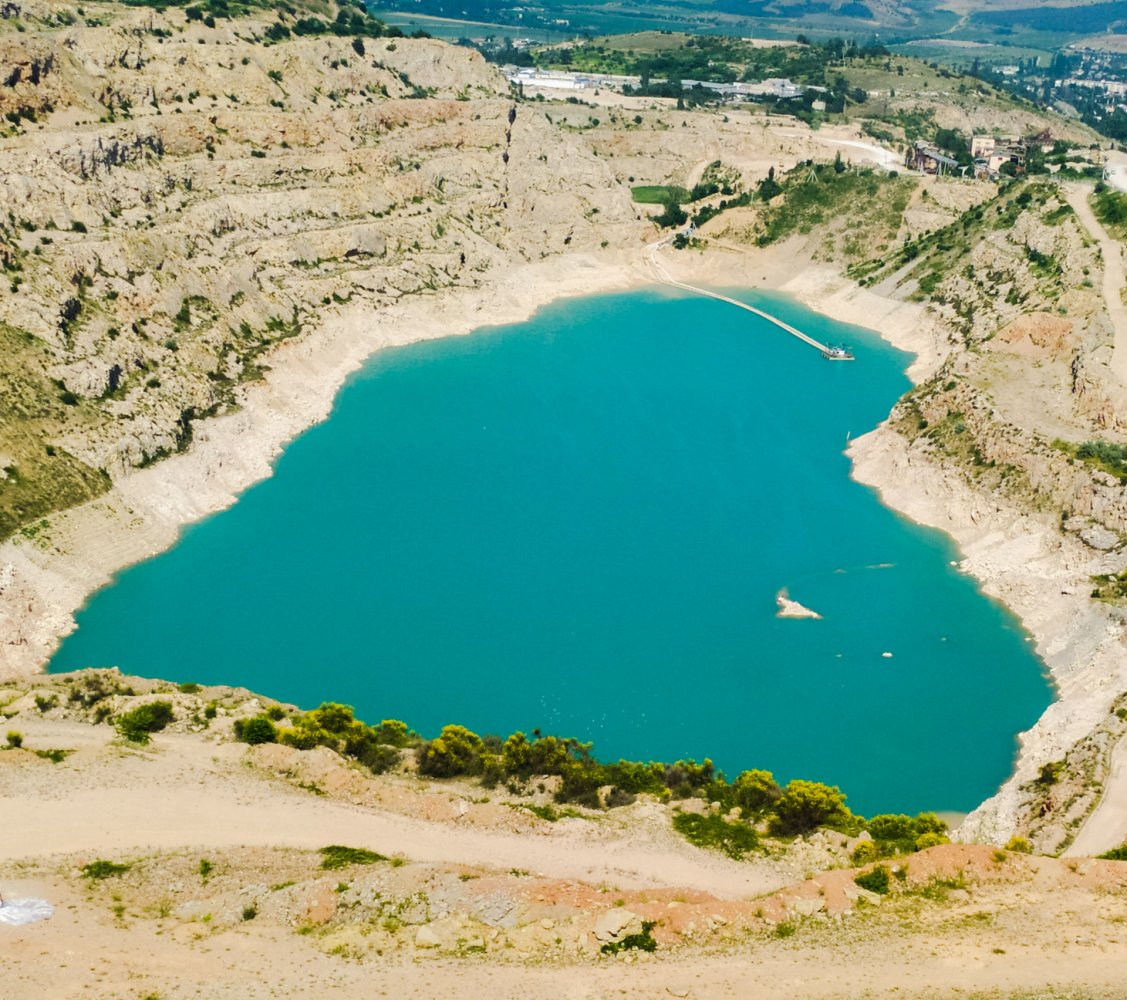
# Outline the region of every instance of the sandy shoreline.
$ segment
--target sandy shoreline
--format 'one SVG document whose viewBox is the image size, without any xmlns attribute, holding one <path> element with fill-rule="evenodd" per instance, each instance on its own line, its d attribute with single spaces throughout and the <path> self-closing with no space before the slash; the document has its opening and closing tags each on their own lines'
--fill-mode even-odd
<svg viewBox="0 0 1127 1000">
<path fill-rule="evenodd" d="M 283 344 L 269 359 L 272 368 L 264 382 L 249 386 L 240 412 L 200 423 L 191 450 L 122 479 L 106 497 L 50 518 L 50 527 L 31 540 L 17 536 L 0 547 L 0 681 L 41 671 L 62 637 L 74 629 L 74 612 L 118 571 L 172 546 L 183 526 L 233 504 L 239 492 L 271 474 L 273 460 L 291 439 L 328 416 L 340 385 L 377 350 L 527 319 L 537 308 L 564 297 L 625 290 L 655 283 L 641 246 L 636 251 L 562 257 L 513 269 L 503 279 L 478 290 L 454 290 L 413 299 L 374 314 L 358 308 L 345 312 L 308 337 Z M 918 522 L 939 528 L 952 536 L 964 554 L 964 564 L 988 594 L 1007 604 L 1029 629 L 1061 695 L 1029 733 L 1023 734 L 1016 772 L 999 793 L 970 816 L 962 831 L 969 838 L 1006 839 L 1012 826 L 1018 785 L 1084 735 L 1127 683 L 1127 664 L 1120 635 L 1112 634 L 1084 588 L 1092 557 L 1084 545 L 1062 538 L 1053 526 L 975 494 L 933 466 L 911 461 L 902 438 L 883 426 L 853 443 L 854 478 L 877 489 L 885 503 Z M 831 268 L 803 261 L 793 246 L 770 252 L 716 250 L 664 255 L 674 277 L 712 285 L 747 285 L 782 291 L 828 317 L 874 330 L 895 346 L 917 354 L 908 374 L 917 383 L 932 374 L 946 355 L 945 335 L 921 305 L 888 300 L 862 289 Z"/>
</svg>

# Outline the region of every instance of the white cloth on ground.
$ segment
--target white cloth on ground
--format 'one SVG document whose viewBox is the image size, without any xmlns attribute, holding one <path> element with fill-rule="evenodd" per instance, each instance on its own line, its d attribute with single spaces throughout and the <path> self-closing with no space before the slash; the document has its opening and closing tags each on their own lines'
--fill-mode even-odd
<svg viewBox="0 0 1127 1000">
<path fill-rule="evenodd" d="M 0 906 L 0 925 L 20 926 L 44 920 L 50 918 L 54 912 L 53 906 L 45 900 L 31 898 L 29 899 L 6 899 L 3 906 Z"/>
</svg>

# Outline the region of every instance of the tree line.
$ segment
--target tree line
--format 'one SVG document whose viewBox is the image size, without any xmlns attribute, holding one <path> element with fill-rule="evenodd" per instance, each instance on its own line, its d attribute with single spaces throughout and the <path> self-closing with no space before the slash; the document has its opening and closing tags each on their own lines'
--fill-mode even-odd
<svg viewBox="0 0 1127 1000">
<path fill-rule="evenodd" d="M 874 857 L 902 853 L 943 841 L 946 826 L 932 814 L 877 816 L 868 821 L 850 810 L 839 787 L 797 778 L 781 786 L 768 770 L 746 769 L 729 782 L 710 760 L 679 760 L 673 763 L 620 760 L 606 763 L 593 756 L 593 744 L 573 738 L 517 731 L 505 738 L 479 735 L 460 725 L 446 725 L 434 739 L 424 739 L 399 720 L 385 720 L 372 727 L 356 719 L 350 706 L 327 702 L 314 710 L 294 716 L 288 725 L 278 725 L 287 715 L 279 706 L 235 724 L 236 737 L 250 744 L 278 742 L 304 750 L 323 745 L 360 763 L 375 773 L 383 773 L 400 764 L 404 750 L 412 753 L 418 774 L 434 779 L 473 778 L 486 787 L 506 786 L 514 795 L 526 792 L 532 782 L 553 778 L 555 802 L 605 810 L 632 804 L 638 795 L 651 795 L 663 801 L 703 799 L 720 812 L 760 826 L 779 837 L 797 836 L 825 826 L 853 836 L 868 828 L 874 841 L 866 853 Z"/>
</svg>

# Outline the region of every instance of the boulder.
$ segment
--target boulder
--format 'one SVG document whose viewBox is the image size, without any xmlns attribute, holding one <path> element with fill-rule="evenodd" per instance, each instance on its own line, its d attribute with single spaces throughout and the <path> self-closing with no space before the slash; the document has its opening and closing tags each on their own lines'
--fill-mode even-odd
<svg viewBox="0 0 1127 1000">
<path fill-rule="evenodd" d="M 604 912 L 597 920 L 593 928 L 593 933 L 596 939 L 602 943 L 612 942 L 634 933 L 641 933 L 642 929 L 641 918 L 635 914 L 623 908 L 616 908 Z"/>
<path fill-rule="evenodd" d="M 1102 551 L 1109 551 L 1118 547 L 1121 543 L 1120 537 L 1114 532 L 1099 524 L 1095 524 L 1079 532 L 1079 537 L 1090 547 Z"/>
<path fill-rule="evenodd" d="M 809 917 L 825 909 L 825 903 L 823 899 L 818 898 L 795 900 L 791 905 L 790 909 L 797 916 Z"/>
</svg>

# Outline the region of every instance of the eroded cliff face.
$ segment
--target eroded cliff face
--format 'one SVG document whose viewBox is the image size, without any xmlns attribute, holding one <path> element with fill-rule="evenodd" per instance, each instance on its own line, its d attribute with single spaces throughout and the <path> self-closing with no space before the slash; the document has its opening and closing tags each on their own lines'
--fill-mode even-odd
<svg viewBox="0 0 1127 1000">
<path fill-rule="evenodd" d="M 1032 179 L 970 209 L 945 228 L 920 238 L 866 271 L 862 278 L 880 294 L 895 298 L 922 298 L 942 335 L 945 355 L 926 380 L 900 402 L 889 421 L 917 452 L 951 468 L 976 488 L 1000 495 L 1031 511 L 1054 512 L 1071 532 L 1101 526 L 1104 531 L 1086 533 L 1085 540 L 1104 552 L 1117 547 L 1127 532 L 1127 497 L 1118 477 L 1077 458 L 1070 446 L 1096 437 L 1119 440 L 1127 429 L 1127 393 L 1110 368 L 1114 334 L 1100 289 L 1103 255 L 1074 213 L 1061 186 Z"/>
<path fill-rule="evenodd" d="M 1038 849 L 1055 852 L 1067 846 L 1097 802 L 1121 728 L 1113 711 L 1127 688 L 1127 613 L 1120 602 L 1093 599 L 1100 576 L 1119 573 L 1127 563 L 1127 491 L 1120 475 L 1077 449 L 1085 441 L 1123 442 L 1127 426 L 1124 387 L 1111 368 L 1115 332 L 1102 291 L 1103 252 L 1068 204 L 1078 192 L 1031 179 L 972 209 L 960 219 L 869 271 L 868 281 L 886 297 L 925 299 L 939 348 L 933 368 L 897 406 L 887 423 L 854 450 L 859 478 L 878 487 L 887 501 L 917 520 L 941 527 L 959 540 L 968 570 L 1021 617 L 1035 637 L 1058 691 L 1058 699 L 1023 739 L 1014 777 L 964 823 L 963 836 L 1004 843 L 1014 832 L 1029 836 Z M 1042 777 L 1052 764 L 1052 782 Z"/>
<path fill-rule="evenodd" d="M 10 122 L 0 142 L 0 260 L 6 280 L 0 296 L 0 325 L 7 347 L 0 365 L 11 385 L 0 430 L 6 497 L 0 534 L 41 513 L 82 500 L 129 470 L 186 447 L 197 419 L 238 407 L 241 385 L 256 378 L 275 343 L 319 328 L 347 303 L 369 305 L 372 317 L 403 296 L 482 284 L 497 266 L 637 239 L 642 228 L 625 189 L 587 146 L 509 98 L 508 84 L 475 53 L 430 40 L 306 38 L 269 46 L 259 42 L 265 22 L 185 23 L 183 11 L 97 10 L 105 25 L 0 35 L 0 109 Z"/>
</svg>

